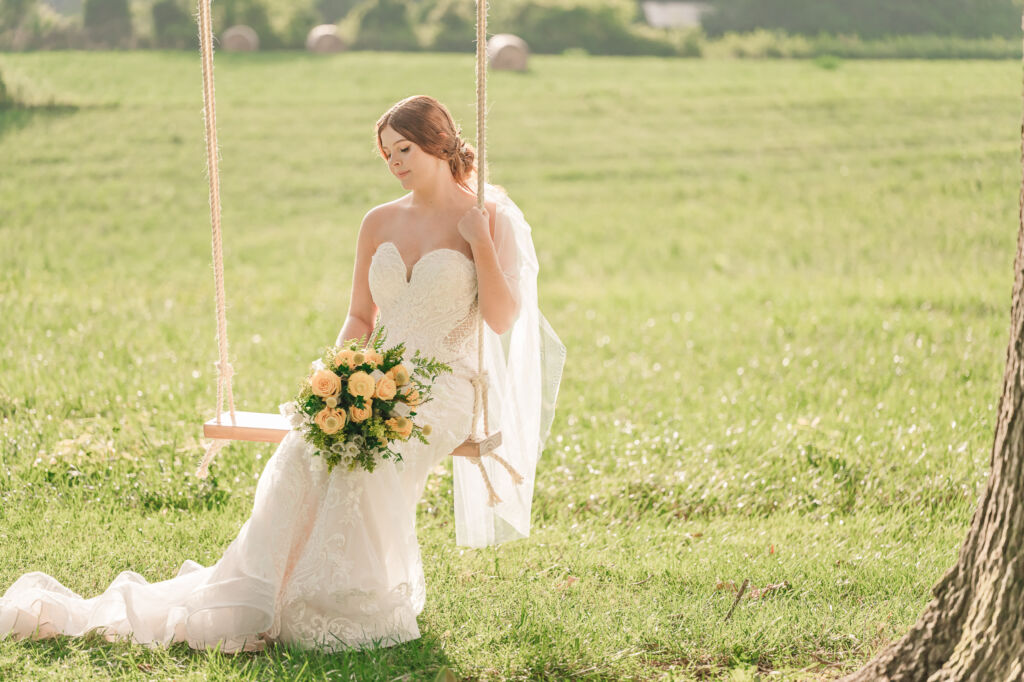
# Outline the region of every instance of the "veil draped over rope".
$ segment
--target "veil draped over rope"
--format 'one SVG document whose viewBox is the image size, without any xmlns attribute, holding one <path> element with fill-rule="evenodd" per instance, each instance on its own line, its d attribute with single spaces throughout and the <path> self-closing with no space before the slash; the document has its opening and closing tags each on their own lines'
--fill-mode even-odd
<svg viewBox="0 0 1024 682">
<path fill-rule="evenodd" d="M 537 462 L 549 433 L 566 356 L 566 348 L 539 309 L 537 283 L 539 267 L 530 227 L 518 206 L 501 189 L 487 183 L 484 198 L 495 203 L 496 211 L 495 243 L 501 263 L 514 263 L 504 274 L 516 293 L 520 307 L 518 316 L 509 330 L 499 336 L 484 323 L 484 368 L 488 376 L 488 403 L 492 428 L 502 432 L 502 444 L 496 451 L 523 476 L 523 482 L 515 486 L 504 468 L 492 458 L 483 457 L 482 461 L 501 502 L 492 507 L 488 505 L 488 492 L 478 468 L 464 457 L 453 457 L 456 540 L 457 545 L 476 547 L 494 545 L 528 536 Z"/>
</svg>

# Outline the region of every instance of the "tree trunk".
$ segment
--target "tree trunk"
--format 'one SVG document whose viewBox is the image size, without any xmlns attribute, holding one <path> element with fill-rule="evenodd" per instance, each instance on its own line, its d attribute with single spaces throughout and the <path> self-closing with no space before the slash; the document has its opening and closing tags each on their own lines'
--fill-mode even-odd
<svg viewBox="0 0 1024 682">
<path fill-rule="evenodd" d="M 874 680 L 912 680 L 916 681 L 977 680 L 983 682 L 1024 680 L 1024 404 L 1024 222 L 1024 183 L 1022 179 L 1014 288 L 1012 297 L 1010 338 L 991 460 L 991 473 L 957 562 L 933 588 L 933 599 L 912 629 L 857 672 L 845 678 L 843 682 Z M 1022 121 L 1022 172 L 1024 176 L 1024 125 Z"/>
</svg>

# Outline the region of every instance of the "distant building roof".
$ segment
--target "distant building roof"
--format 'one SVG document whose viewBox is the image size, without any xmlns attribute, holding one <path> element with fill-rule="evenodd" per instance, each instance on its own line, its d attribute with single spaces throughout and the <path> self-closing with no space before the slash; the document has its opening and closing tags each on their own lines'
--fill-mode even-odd
<svg viewBox="0 0 1024 682">
<path fill-rule="evenodd" d="M 72 16 L 81 15 L 82 12 L 83 0 L 43 0 L 42 4 L 46 5 L 59 14 L 67 16 Z"/>
<path fill-rule="evenodd" d="M 647 24 L 657 28 L 700 27 L 702 15 L 712 9 L 710 4 L 703 2 L 695 2 L 680 0 L 642 0 L 640 4 Z"/>
</svg>

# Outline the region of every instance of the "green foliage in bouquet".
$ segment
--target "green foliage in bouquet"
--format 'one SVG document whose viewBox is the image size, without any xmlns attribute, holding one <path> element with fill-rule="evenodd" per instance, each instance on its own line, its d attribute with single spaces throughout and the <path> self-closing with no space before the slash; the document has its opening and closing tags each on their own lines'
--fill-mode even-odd
<svg viewBox="0 0 1024 682">
<path fill-rule="evenodd" d="M 320 358 L 313 363 L 313 373 L 304 381 L 294 402 L 285 405 L 285 414 L 324 460 L 329 470 L 342 463 L 350 470 L 360 467 L 372 472 L 381 459 L 401 460 L 401 455 L 392 448 L 393 442 L 414 439 L 427 444 L 431 426 L 415 423 L 416 407 L 430 400 L 434 382 L 442 373 L 451 372 L 450 366 L 433 358 L 423 356 L 417 351 L 407 360 L 404 342 L 389 348 L 385 347 L 386 331 L 382 326 L 370 335 L 339 346 L 326 347 Z"/>
</svg>

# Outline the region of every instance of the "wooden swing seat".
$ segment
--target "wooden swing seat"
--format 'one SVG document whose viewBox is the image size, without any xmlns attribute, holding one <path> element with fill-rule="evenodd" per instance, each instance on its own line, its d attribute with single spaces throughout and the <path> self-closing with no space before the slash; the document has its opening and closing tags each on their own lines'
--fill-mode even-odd
<svg viewBox="0 0 1024 682">
<path fill-rule="evenodd" d="M 233 421 L 230 412 L 221 413 L 220 420 L 214 418 L 204 423 L 203 432 L 205 438 L 240 441 L 279 443 L 292 428 L 284 416 L 279 414 L 236 411 Z M 485 438 L 479 439 L 471 437 L 455 448 L 451 455 L 468 457 L 485 455 L 501 445 L 502 437 L 499 431 Z"/>
<path fill-rule="evenodd" d="M 279 414 L 235 411 L 235 420 L 232 420 L 230 412 L 226 411 L 220 415 L 220 419 L 214 418 L 204 423 L 203 432 L 205 437 L 215 439 L 280 443 L 291 428 L 285 417 Z"/>
<path fill-rule="evenodd" d="M 495 432 L 482 439 L 471 437 L 455 448 L 451 454 L 453 456 L 462 456 L 466 457 L 481 456 L 493 451 L 502 444 L 502 437 L 501 432 Z"/>
</svg>

